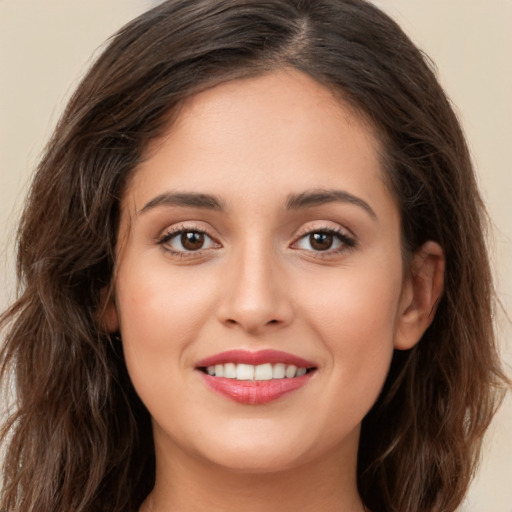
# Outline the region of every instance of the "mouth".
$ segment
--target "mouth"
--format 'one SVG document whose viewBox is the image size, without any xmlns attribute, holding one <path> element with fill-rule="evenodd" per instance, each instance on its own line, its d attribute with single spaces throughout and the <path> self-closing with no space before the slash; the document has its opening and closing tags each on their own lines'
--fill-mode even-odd
<svg viewBox="0 0 512 512">
<path fill-rule="evenodd" d="M 236 402 L 251 405 L 264 404 L 276 400 L 282 396 L 303 387 L 307 383 L 317 370 L 317 366 L 311 362 L 293 355 L 279 351 L 267 350 L 255 352 L 236 350 L 222 353 L 203 360 L 196 366 L 208 388 Z"/>
<path fill-rule="evenodd" d="M 278 363 L 274 364 L 268 363 L 261 364 L 256 366 L 248 364 L 228 362 L 229 363 L 213 365 L 206 367 L 200 367 L 199 369 L 210 376 L 215 377 L 223 377 L 229 379 L 234 379 L 240 381 L 267 381 L 275 379 L 287 379 L 301 377 L 317 368 L 298 367 L 294 365 L 287 365 L 283 363 Z"/>
</svg>

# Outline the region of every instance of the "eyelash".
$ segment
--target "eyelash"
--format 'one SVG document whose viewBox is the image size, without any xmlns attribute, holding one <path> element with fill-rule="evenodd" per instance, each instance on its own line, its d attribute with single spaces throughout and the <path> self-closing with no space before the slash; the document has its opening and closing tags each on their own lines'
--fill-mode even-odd
<svg viewBox="0 0 512 512">
<path fill-rule="evenodd" d="M 357 242 L 355 238 L 350 236 L 343 230 L 330 227 L 318 227 L 313 229 L 309 229 L 301 233 L 297 240 L 292 245 L 292 246 L 297 244 L 308 237 L 315 234 L 325 234 L 334 236 L 340 243 L 340 247 L 333 249 L 328 249 L 323 251 L 319 250 L 307 250 L 312 256 L 320 258 L 327 258 L 331 256 L 334 256 L 345 251 L 352 250 L 357 247 Z"/>
<path fill-rule="evenodd" d="M 167 244 L 176 237 L 177 237 L 186 233 L 193 233 L 203 235 L 209 238 L 212 242 L 218 246 L 220 246 L 220 244 L 202 228 L 191 225 L 183 225 L 178 227 L 169 229 L 157 242 L 158 245 L 162 245 L 167 252 L 174 256 L 177 256 L 183 258 L 191 257 L 203 254 L 208 249 L 201 249 L 194 251 L 178 251 L 173 249 Z"/>
<path fill-rule="evenodd" d="M 357 243 L 356 239 L 350 236 L 344 231 L 330 227 L 320 227 L 302 232 L 295 242 L 290 246 L 292 247 L 313 234 L 323 234 L 332 235 L 337 238 L 341 246 L 333 250 L 329 249 L 323 250 L 304 250 L 317 257 L 322 258 L 326 258 L 348 250 L 352 250 L 357 247 Z M 164 246 L 165 250 L 172 255 L 182 258 L 198 256 L 209 250 L 210 247 L 193 251 L 182 250 L 174 250 L 167 244 L 176 237 L 188 233 L 193 233 L 206 236 L 210 239 L 213 244 L 220 245 L 208 232 L 201 228 L 191 225 L 186 226 L 182 225 L 171 229 L 158 239 L 157 244 Z"/>
</svg>

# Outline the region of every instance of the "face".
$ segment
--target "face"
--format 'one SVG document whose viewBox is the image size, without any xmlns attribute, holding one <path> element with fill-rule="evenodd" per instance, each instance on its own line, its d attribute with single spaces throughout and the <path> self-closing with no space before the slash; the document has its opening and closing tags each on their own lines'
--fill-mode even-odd
<svg viewBox="0 0 512 512">
<path fill-rule="evenodd" d="M 334 455 L 355 458 L 361 421 L 376 400 L 386 376 L 394 347 L 400 344 L 401 323 L 410 297 L 401 258 L 399 212 L 383 176 L 377 140 L 368 124 L 321 85 L 299 72 L 287 70 L 260 77 L 227 82 L 188 99 L 167 134 L 149 147 L 147 158 L 134 175 L 123 198 L 116 279 L 116 298 L 109 315 L 109 327 L 121 330 L 128 370 L 136 390 L 152 416 L 157 453 L 177 453 L 240 471 L 271 471 L 290 468 Z"/>
</svg>

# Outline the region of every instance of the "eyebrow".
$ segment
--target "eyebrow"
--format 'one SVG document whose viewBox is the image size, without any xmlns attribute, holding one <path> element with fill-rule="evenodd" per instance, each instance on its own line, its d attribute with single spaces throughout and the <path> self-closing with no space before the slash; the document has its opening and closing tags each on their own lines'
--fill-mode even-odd
<svg viewBox="0 0 512 512">
<path fill-rule="evenodd" d="M 326 189 L 313 189 L 301 193 L 288 196 L 286 204 L 287 209 L 292 210 L 322 205 L 323 204 L 334 202 L 339 202 L 352 204 L 361 208 L 369 214 L 373 219 L 377 219 L 377 216 L 375 212 L 366 201 L 348 192 L 342 190 Z"/>
<path fill-rule="evenodd" d="M 333 202 L 341 202 L 355 205 L 366 211 L 373 219 L 377 219 L 377 215 L 367 202 L 360 198 L 348 192 L 342 190 L 326 189 L 314 189 L 297 194 L 293 194 L 288 196 L 285 207 L 289 210 L 294 210 L 311 207 Z M 201 193 L 187 192 L 167 192 L 157 196 L 148 202 L 139 212 L 140 214 L 157 207 L 164 206 L 178 206 L 194 208 L 199 208 L 217 211 L 224 211 L 225 207 L 223 201 L 213 195 Z"/>
<path fill-rule="evenodd" d="M 223 211 L 224 207 L 223 203 L 220 199 L 213 195 L 200 193 L 182 192 L 168 192 L 159 195 L 148 202 L 139 212 L 140 214 L 157 207 L 164 206 L 178 206 L 195 208 L 199 208 L 218 211 Z"/>
</svg>

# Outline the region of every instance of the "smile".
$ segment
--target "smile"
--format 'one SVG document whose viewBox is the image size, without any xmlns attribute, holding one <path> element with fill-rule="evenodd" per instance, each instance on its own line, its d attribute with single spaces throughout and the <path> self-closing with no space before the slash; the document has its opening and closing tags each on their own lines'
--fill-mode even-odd
<svg viewBox="0 0 512 512">
<path fill-rule="evenodd" d="M 243 364 L 228 363 L 209 366 L 205 369 L 209 376 L 222 377 L 244 381 L 266 381 L 274 379 L 279 379 L 300 377 L 306 374 L 309 369 L 302 367 L 298 367 L 294 365 L 286 365 L 282 363 L 272 364 L 268 363 L 255 366 L 248 364 Z"/>
<path fill-rule="evenodd" d="M 278 351 L 268 350 L 253 352 L 242 350 L 234 350 L 215 355 L 200 362 L 196 366 L 208 388 L 236 402 L 250 405 L 263 404 L 276 400 L 282 396 L 303 387 L 310 379 L 317 369 L 314 363 L 290 354 Z"/>
</svg>

